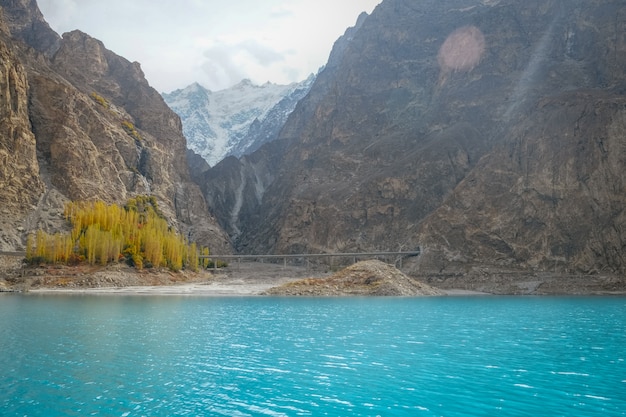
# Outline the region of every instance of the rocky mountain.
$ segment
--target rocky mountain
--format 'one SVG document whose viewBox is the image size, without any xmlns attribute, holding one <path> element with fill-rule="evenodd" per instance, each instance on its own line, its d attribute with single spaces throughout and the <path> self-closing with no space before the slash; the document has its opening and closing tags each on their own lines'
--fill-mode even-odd
<svg viewBox="0 0 626 417">
<path fill-rule="evenodd" d="M 198 155 L 187 151 L 180 119 L 146 81 L 140 67 L 106 49 L 101 42 L 77 31 L 58 36 L 46 25 L 33 0 L 0 0 L 0 250 L 19 250 L 28 231 L 40 227 L 52 231 L 64 227 L 60 212 L 65 200 L 99 198 L 115 203 L 137 194 L 154 194 L 174 227 L 215 250 L 228 252 L 231 241 L 240 252 L 271 253 L 378 251 L 421 248 L 421 255 L 411 265 L 415 274 L 463 279 L 480 274 L 570 274 L 624 275 L 626 271 L 626 6 L 622 0 L 423 0 L 384 0 L 370 16 L 364 15 L 336 43 L 326 66 L 317 76 L 309 92 L 298 101 L 275 139 L 242 157 L 228 157 L 211 168 Z M 206 106 L 217 92 L 196 98 Z M 252 120 L 241 136 L 257 130 Z"/>
<path fill-rule="evenodd" d="M 228 156 L 240 156 L 258 149 L 262 144 L 275 139 L 280 129 L 298 101 L 307 94 L 315 78 L 312 74 L 307 80 L 289 85 L 280 85 L 268 83 L 259 86 L 255 85 L 249 80 L 244 80 L 230 88 L 213 92 L 195 83 L 183 89 L 163 94 L 165 101 L 181 118 L 183 125 L 183 131 L 187 139 L 189 149 L 202 156 L 211 166 Z"/>
<path fill-rule="evenodd" d="M 161 96 L 148 84 L 138 63 L 132 63 L 106 49 L 101 42 L 80 31 L 75 31 L 59 36 L 46 24 L 34 0 L 1 0 L 0 67 L 0 158 L 3 162 L 0 174 L 0 201 L 2 205 L 2 222 L 0 226 L 0 250 L 15 250 L 23 247 L 26 233 L 37 228 L 55 231 L 63 227 L 63 203 L 68 200 L 98 199 L 120 203 L 137 194 L 148 194 L 156 196 L 162 210 L 173 226 L 190 238 L 220 251 L 228 251 L 230 247 L 228 239 L 208 213 L 206 203 L 197 185 L 192 182 L 188 169 L 185 142 L 179 117 L 167 107 Z"/>
<path fill-rule="evenodd" d="M 337 41 L 328 64 L 318 76 L 308 95 L 299 102 L 276 140 L 243 158 L 226 160 L 205 173 L 203 190 L 213 212 L 241 250 L 254 253 L 287 253 L 337 251 L 422 249 L 416 268 L 423 274 L 462 274 L 480 271 L 521 271 L 571 273 L 626 273 L 626 156 L 626 4 L 620 0 L 464 0 L 436 1 L 386 0 Z"/>
</svg>

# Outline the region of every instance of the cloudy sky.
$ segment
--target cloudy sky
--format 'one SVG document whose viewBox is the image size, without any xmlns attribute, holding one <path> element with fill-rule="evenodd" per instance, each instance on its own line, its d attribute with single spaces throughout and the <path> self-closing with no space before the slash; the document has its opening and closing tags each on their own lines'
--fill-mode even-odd
<svg viewBox="0 0 626 417">
<path fill-rule="evenodd" d="M 77 28 L 104 42 L 106 47 L 131 61 L 139 61 L 151 85 L 161 92 L 168 92 L 198 82 L 213 91 L 227 88 L 247 77 L 257 84 L 269 82 L 284 84 L 302 80 L 325 64 L 334 42 L 349 27 L 354 25 L 359 14 L 363 11 L 370 13 L 381 0 L 177 0 L 38 0 L 39 7 L 51 27 L 60 34 Z"/>
</svg>

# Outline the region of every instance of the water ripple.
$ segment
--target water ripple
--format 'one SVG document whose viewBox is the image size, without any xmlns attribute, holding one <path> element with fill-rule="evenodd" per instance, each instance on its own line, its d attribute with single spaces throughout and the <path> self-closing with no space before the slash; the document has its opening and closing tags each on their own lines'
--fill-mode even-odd
<svg viewBox="0 0 626 417">
<path fill-rule="evenodd" d="M 241 299 L 98 297 L 10 297 L 0 302 L 0 385 L 0 408 L 3 416 L 34 415 L 100 415 L 139 416 L 216 415 L 235 416 L 392 415 L 396 416 L 573 415 L 626 416 L 624 347 L 626 343 L 626 301 L 622 299 L 551 298 L 397 299 Z"/>
</svg>

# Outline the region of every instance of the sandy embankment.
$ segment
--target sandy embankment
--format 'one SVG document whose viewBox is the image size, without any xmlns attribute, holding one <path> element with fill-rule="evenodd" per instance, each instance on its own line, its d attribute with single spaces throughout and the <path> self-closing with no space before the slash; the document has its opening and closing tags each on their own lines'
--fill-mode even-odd
<svg viewBox="0 0 626 417">
<path fill-rule="evenodd" d="M 116 294 L 193 295 L 216 296 L 243 296 L 258 295 L 274 287 L 306 278 L 317 278 L 328 277 L 332 274 L 323 266 L 319 269 L 269 263 L 249 262 L 234 262 L 228 267 L 217 271 L 186 272 L 174 273 L 163 269 L 138 271 L 123 264 L 110 265 L 106 267 L 80 266 L 76 267 L 46 266 L 26 268 L 21 268 L 21 256 L 0 254 L 0 291 L 26 291 L 35 293 Z M 626 276 L 604 275 L 571 275 L 521 273 L 513 274 L 492 273 L 469 277 L 455 275 L 424 277 L 421 281 L 443 291 L 446 295 L 455 296 L 495 294 L 554 295 L 626 295 Z"/>
<path fill-rule="evenodd" d="M 4 262 L 0 271 L 0 291 L 16 291 L 38 294 L 101 294 L 158 295 L 239 296 L 248 296 L 259 295 L 272 288 L 307 278 L 326 278 L 332 274 L 324 266 L 307 268 L 280 264 L 253 262 L 233 262 L 229 267 L 215 271 L 211 270 L 197 273 L 175 273 L 165 270 L 145 270 L 139 271 L 121 264 L 99 267 L 82 266 L 76 267 L 48 266 L 21 269 L 21 259 L 10 257 L 11 264 Z M 479 292 L 463 290 L 443 290 L 446 295 L 461 295 L 484 294 Z"/>
<path fill-rule="evenodd" d="M 97 287 L 75 286 L 38 286 L 29 288 L 28 292 L 33 293 L 98 294 L 172 295 L 230 296 L 244 296 L 257 295 L 273 287 L 307 277 L 322 277 L 327 275 L 326 271 L 267 263 L 247 262 L 239 263 L 235 262 L 228 267 L 217 271 L 210 271 L 198 274 L 189 281 L 171 284 L 145 285 L 106 285 Z M 101 281 L 119 282 L 114 271 L 103 272 L 101 270 L 98 274 L 105 277 Z"/>
<path fill-rule="evenodd" d="M 278 264 L 251 262 L 232 263 L 229 267 L 216 271 L 203 272 L 195 276 L 189 281 L 171 284 L 163 284 L 163 279 L 155 276 L 159 274 L 145 274 L 155 281 L 161 281 L 160 285 L 109 285 L 96 287 L 78 286 L 61 287 L 43 286 L 31 287 L 28 292 L 38 294 L 104 294 L 143 295 L 177 295 L 200 296 L 256 296 L 265 293 L 270 289 L 289 283 L 293 283 L 302 279 L 327 278 L 333 274 L 325 269 L 308 269 L 304 267 L 286 266 Z M 112 271 L 104 272 L 100 271 L 96 275 L 100 275 L 99 281 L 104 282 L 108 281 L 117 282 L 124 279 L 119 272 Z M 441 290 L 444 295 L 486 295 L 486 293 L 464 290 Z"/>
</svg>

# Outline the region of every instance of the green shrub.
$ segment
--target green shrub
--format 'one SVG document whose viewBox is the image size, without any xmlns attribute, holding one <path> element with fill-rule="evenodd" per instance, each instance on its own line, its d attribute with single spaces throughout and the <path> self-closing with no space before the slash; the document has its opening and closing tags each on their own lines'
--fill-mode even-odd
<svg viewBox="0 0 626 417">
<path fill-rule="evenodd" d="M 128 121 L 122 121 L 121 125 L 122 125 L 123 129 L 131 136 L 138 141 L 142 141 L 143 139 L 139 133 L 136 129 L 133 123 Z"/>
<path fill-rule="evenodd" d="M 103 107 L 107 109 L 111 108 L 110 107 L 110 105 L 108 101 L 104 98 L 95 92 L 92 92 L 90 95 L 91 98 Z"/>
<path fill-rule="evenodd" d="M 208 269 L 212 269 L 216 267 L 215 264 L 217 261 L 217 268 L 224 268 L 228 266 L 228 263 L 224 261 L 220 260 L 218 260 L 216 261 L 211 259 L 206 262 L 207 266 L 205 267 Z"/>
</svg>

